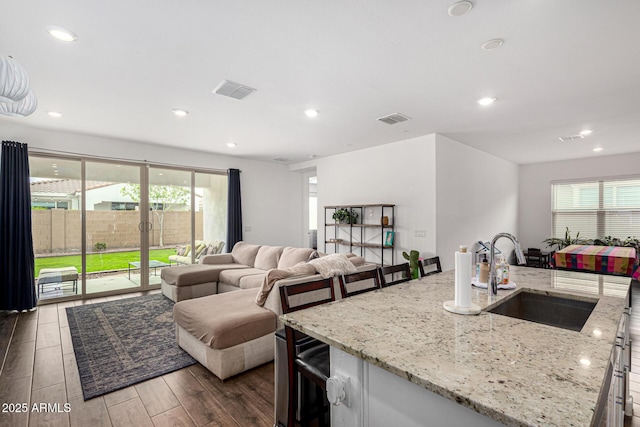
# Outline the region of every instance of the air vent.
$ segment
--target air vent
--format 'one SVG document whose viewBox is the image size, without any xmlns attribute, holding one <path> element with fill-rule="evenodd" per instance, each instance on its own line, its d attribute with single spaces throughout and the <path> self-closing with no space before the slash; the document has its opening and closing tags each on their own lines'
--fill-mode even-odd
<svg viewBox="0 0 640 427">
<path fill-rule="evenodd" d="M 277 157 L 272 159 L 274 161 L 286 163 L 287 162 L 291 162 L 291 159 L 281 157 Z"/>
<path fill-rule="evenodd" d="M 394 113 L 389 115 L 378 118 L 377 120 L 385 123 L 391 125 L 409 120 L 410 118 L 402 114 L 398 113 Z"/>
<path fill-rule="evenodd" d="M 580 139 L 584 139 L 584 136 L 582 135 L 574 135 L 570 136 L 564 137 L 559 137 L 558 139 L 563 142 L 567 142 Z"/>
<path fill-rule="evenodd" d="M 256 91 L 256 89 L 237 83 L 227 80 L 223 80 L 213 91 L 213 93 L 234 98 L 239 100 L 243 99 L 247 96 Z"/>
</svg>

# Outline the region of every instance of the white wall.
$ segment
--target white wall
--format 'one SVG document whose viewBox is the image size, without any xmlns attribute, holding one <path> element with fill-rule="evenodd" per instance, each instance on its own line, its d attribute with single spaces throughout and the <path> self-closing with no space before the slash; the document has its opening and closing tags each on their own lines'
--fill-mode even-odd
<svg viewBox="0 0 640 427">
<path fill-rule="evenodd" d="M 454 268 L 454 254 L 460 245 L 468 245 L 470 250 L 475 241 L 487 241 L 500 232 L 509 232 L 519 238 L 517 225 L 518 209 L 518 165 L 470 147 L 441 135 L 436 135 L 436 183 L 437 217 L 436 252 L 440 258 L 444 270 Z M 506 240 L 500 240 L 496 246 L 510 254 L 514 246 Z"/>
<path fill-rule="evenodd" d="M 322 252 L 324 245 L 324 206 L 329 205 L 354 204 L 396 204 L 395 262 L 402 261 L 401 252 L 413 249 L 419 250 L 423 254 L 434 254 L 436 250 L 435 231 L 435 134 L 415 138 L 315 160 L 292 166 L 293 170 L 304 170 L 315 167 L 318 179 L 318 247 Z M 415 230 L 426 230 L 426 237 L 415 237 Z"/>
<path fill-rule="evenodd" d="M 315 167 L 318 175 L 318 201 L 320 224 L 324 216 L 323 206 L 328 205 L 390 203 L 396 205 L 396 262 L 403 262 L 401 251 L 418 250 L 423 257 L 439 255 L 444 269 L 454 268 L 454 253 L 462 243 L 470 246 L 477 240 L 487 241 L 498 232 L 506 231 L 517 235 L 518 185 L 518 165 L 477 150 L 440 135 L 433 134 L 307 162 L 291 166 L 297 171 Z M 324 227 L 319 224 L 318 238 L 320 250 L 324 241 Z M 512 248 L 511 242 L 501 241 L 498 246 L 510 252 Z M 426 237 L 417 237 L 417 231 L 426 231 Z"/>
<path fill-rule="evenodd" d="M 289 171 L 287 166 L 265 162 L 170 147 L 147 144 L 134 141 L 23 127 L 17 123 L 3 121 L 0 125 L 0 139 L 20 142 L 28 144 L 30 152 L 35 151 L 56 150 L 75 154 L 179 165 L 188 167 L 225 170 L 229 168 L 241 169 L 241 184 L 243 208 L 243 224 L 252 228 L 250 232 L 244 232 L 244 240 L 260 244 L 299 246 L 303 245 L 303 237 L 300 232 L 302 225 L 302 216 L 297 213 L 301 211 L 302 195 L 300 183 L 301 173 Z"/>
<path fill-rule="evenodd" d="M 545 248 L 545 244 L 541 243 L 544 239 L 551 237 L 552 228 L 551 219 L 551 182 L 562 180 L 577 180 L 608 177 L 619 177 L 640 174 L 640 152 L 621 155 L 609 156 L 594 155 L 593 158 L 532 164 L 520 166 L 520 176 L 519 191 L 521 196 L 519 203 L 519 226 L 521 241 L 524 247 L 538 247 Z"/>
</svg>

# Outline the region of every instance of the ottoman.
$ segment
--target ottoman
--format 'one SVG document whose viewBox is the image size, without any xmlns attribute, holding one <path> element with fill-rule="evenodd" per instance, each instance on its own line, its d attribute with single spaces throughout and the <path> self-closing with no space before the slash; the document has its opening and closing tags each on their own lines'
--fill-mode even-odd
<svg viewBox="0 0 640 427">
<path fill-rule="evenodd" d="M 73 291 L 76 292 L 77 290 L 78 270 L 74 267 L 65 267 L 61 268 L 44 268 L 39 271 L 38 282 L 38 297 L 44 290 L 44 285 L 49 284 L 55 284 L 65 282 L 73 282 Z"/>
</svg>

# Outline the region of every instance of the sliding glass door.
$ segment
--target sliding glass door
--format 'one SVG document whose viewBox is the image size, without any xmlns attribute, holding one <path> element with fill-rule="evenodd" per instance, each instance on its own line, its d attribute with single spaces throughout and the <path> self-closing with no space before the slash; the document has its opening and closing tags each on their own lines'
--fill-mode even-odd
<svg viewBox="0 0 640 427">
<path fill-rule="evenodd" d="M 145 204 L 141 202 L 141 193 L 144 168 L 138 165 L 130 165 L 106 162 L 86 161 L 84 186 L 85 200 L 84 206 L 86 218 L 85 232 L 86 264 L 86 294 L 91 294 L 128 289 L 144 289 L 146 276 L 141 259 L 142 237 L 147 231 Z"/>
<path fill-rule="evenodd" d="M 66 158 L 32 154 L 30 158 L 33 231 L 36 281 L 40 300 L 55 300 L 65 298 L 91 297 L 159 288 L 162 268 L 197 263 L 203 254 L 222 252 L 226 235 L 227 178 L 226 174 L 103 160 Z"/>
</svg>

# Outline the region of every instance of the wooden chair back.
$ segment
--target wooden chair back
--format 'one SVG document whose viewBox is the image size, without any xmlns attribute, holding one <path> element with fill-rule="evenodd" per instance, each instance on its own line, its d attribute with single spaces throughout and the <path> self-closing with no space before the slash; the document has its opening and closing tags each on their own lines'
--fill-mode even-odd
<svg viewBox="0 0 640 427">
<path fill-rule="evenodd" d="M 335 297 L 332 278 L 328 278 L 301 283 L 286 285 L 279 288 L 281 300 L 282 310 L 284 314 L 303 309 L 308 308 L 329 302 L 335 301 Z M 303 296 L 303 294 L 309 294 L 313 292 L 313 295 L 307 295 Z"/>
<path fill-rule="evenodd" d="M 375 290 L 381 287 L 377 269 L 365 271 L 339 276 L 339 282 L 342 298 L 346 298 L 355 295 Z"/>
<path fill-rule="evenodd" d="M 406 282 L 411 280 L 411 272 L 409 262 L 401 264 L 386 266 L 379 267 L 380 283 L 382 287 L 392 286 L 397 284 Z M 394 275 L 400 275 L 400 277 L 394 280 Z M 388 279 L 387 276 L 391 276 Z"/>
<path fill-rule="evenodd" d="M 420 276 L 423 277 L 442 272 L 442 269 L 439 257 L 437 256 L 435 257 L 429 258 L 419 261 L 419 266 Z"/>
</svg>

